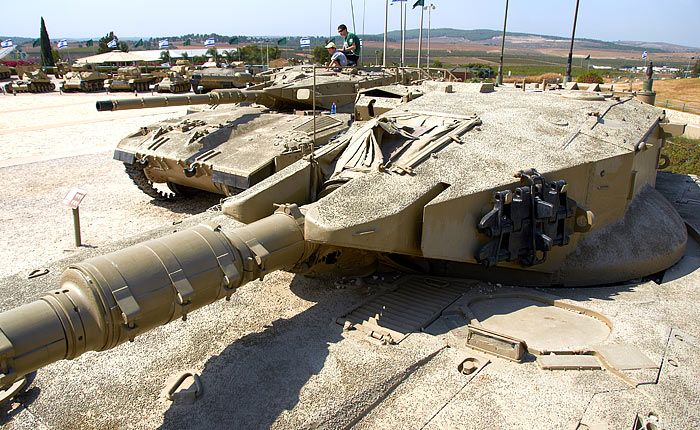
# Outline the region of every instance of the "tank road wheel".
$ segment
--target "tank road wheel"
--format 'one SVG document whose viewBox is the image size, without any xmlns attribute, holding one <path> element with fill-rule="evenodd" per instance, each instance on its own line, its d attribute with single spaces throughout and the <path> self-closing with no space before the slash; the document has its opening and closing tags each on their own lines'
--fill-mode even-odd
<svg viewBox="0 0 700 430">
<path fill-rule="evenodd" d="M 158 189 L 152 181 L 148 179 L 144 172 L 143 168 L 125 163 L 125 171 L 136 186 L 143 192 L 150 197 L 154 199 L 163 201 L 170 200 L 170 201 L 180 199 L 189 195 L 190 190 L 197 191 L 189 187 L 179 186 L 175 184 L 160 184 L 162 189 Z"/>
<path fill-rule="evenodd" d="M 198 189 L 178 184 L 170 182 L 167 182 L 167 186 L 179 197 L 185 198 L 190 197 L 203 192 L 203 191 Z"/>
</svg>

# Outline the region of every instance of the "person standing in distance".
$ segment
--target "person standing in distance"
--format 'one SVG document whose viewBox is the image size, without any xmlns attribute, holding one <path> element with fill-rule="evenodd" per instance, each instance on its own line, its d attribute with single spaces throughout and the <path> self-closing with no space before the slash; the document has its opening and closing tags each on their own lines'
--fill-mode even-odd
<svg viewBox="0 0 700 430">
<path fill-rule="evenodd" d="M 353 33 L 348 32 L 347 26 L 344 24 L 338 25 L 338 31 L 341 36 L 344 37 L 343 49 L 340 51 L 346 56 L 349 65 L 356 65 L 359 59 L 360 53 L 360 41 L 358 37 Z"/>
</svg>

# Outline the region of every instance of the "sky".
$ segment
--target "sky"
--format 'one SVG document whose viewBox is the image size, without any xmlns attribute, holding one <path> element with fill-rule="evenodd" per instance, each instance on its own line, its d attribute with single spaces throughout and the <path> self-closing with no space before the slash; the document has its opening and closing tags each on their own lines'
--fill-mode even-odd
<svg viewBox="0 0 700 430">
<path fill-rule="evenodd" d="M 385 0 L 278 0 L 256 1 L 233 0 L 179 1 L 139 1 L 125 0 L 97 3 L 92 7 L 85 7 L 86 3 L 33 0 L 30 7 L 13 8 L 11 19 L 4 19 L 0 28 L 0 35 L 38 38 L 41 15 L 45 20 L 51 39 L 66 38 L 84 39 L 98 38 L 113 30 L 118 37 L 154 37 L 192 33 L 216 33 L 226 35 L 268 36 L 320 36 L 335 35 L 338 24 L 344 23 L 359 35 L 383 33 L 384 28 Z M 700 48 L 700 0 L 580 0 L 576 37 L 613 41 L 628 40 L 672 43 Z M 577 0 L 509 0 L 507 31 L 570 37 Z M 502 30 L 505 5 L 505 0 L 478 1 L 470 0 L 424 0 L 435 5 L 431 13 L 431 28 L 484 29 Z M 398 30 L 400 25 L 400 7 L 389 0 L 388 30 Z M 410 9 L 415 0 L 408 0 L 407 29 L 420 27 L 420 8 Z M 424 16 L 424 28 L 428 26 L 428 12 Z M 355 26 L 352 19 L 351 4 L 354 8 Z"/>
</svg>

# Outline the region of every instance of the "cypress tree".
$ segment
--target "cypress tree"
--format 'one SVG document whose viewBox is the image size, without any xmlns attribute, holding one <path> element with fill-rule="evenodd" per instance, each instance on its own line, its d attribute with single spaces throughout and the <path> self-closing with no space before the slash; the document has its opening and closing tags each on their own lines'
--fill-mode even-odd
<svg viewBox="0 0 700 430">
<path fill-rule="evenodd" d="M 41 17 L 40 40 L 41 52 L 41 56 L 40 63 L 42 67 L 51 67 L 55 66 L 52 53 L 52 49 L 50 41 L 49 36 L 46 29 L 45 24 L 43 17 Z"/>
</svg>

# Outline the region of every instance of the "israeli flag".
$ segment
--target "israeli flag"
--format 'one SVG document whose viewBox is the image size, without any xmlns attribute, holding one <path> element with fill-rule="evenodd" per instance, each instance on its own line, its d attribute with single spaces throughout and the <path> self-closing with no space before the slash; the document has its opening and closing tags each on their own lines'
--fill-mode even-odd
<svg viewBox="0 0 700 430">
<path fill-rule="evenodd" d="M 0 43 L 0 47 L 4 48 L 8 48 L 13 46 L 13 42 L 12 39 L 8 39 L 1 42 Z"/>
<path fill-rule="evenodd" d="M 68 47 L 68 43 L 66 39 L 62 39 L 61 41 L 60 39 L 57 45 L 59 49 L 66 48 Z"/>
<path fill-rule="evenodd" d="M 363 42 L 361 38 L 360 40 L 359 38 L 360 48 L 363 46 Z"/>
<path fill-rule="evenodd" d="M 112 39 L 111 41 L 107 43 L 107 47 L 110 48 L 115 48 L 117 47 L 117 43 L 116 39 Z"/>
<path fill-rule="evenodd" d="M 214 38 L 207 38 L 204 44 L 205 47 L 215 47 L 215 42 Z"/>
<path fill-rule="evenodd" d="M 648 51 L 644 51 L 642 55 L 642 59 L 646 59 L 648 55 L 647 52 Z"/>
<path fill-rule="evenodd" d="M 161 49 L 169 47 L 169 44 L 167 39 L 164 39 L 159 41 L 159 49 Z"/>
<path fill-rule="evenodd" d="M 311 42 L 309 37 L 304 37 L 300 39 L 300 47 L 310 47 Z"/>
</svg>

